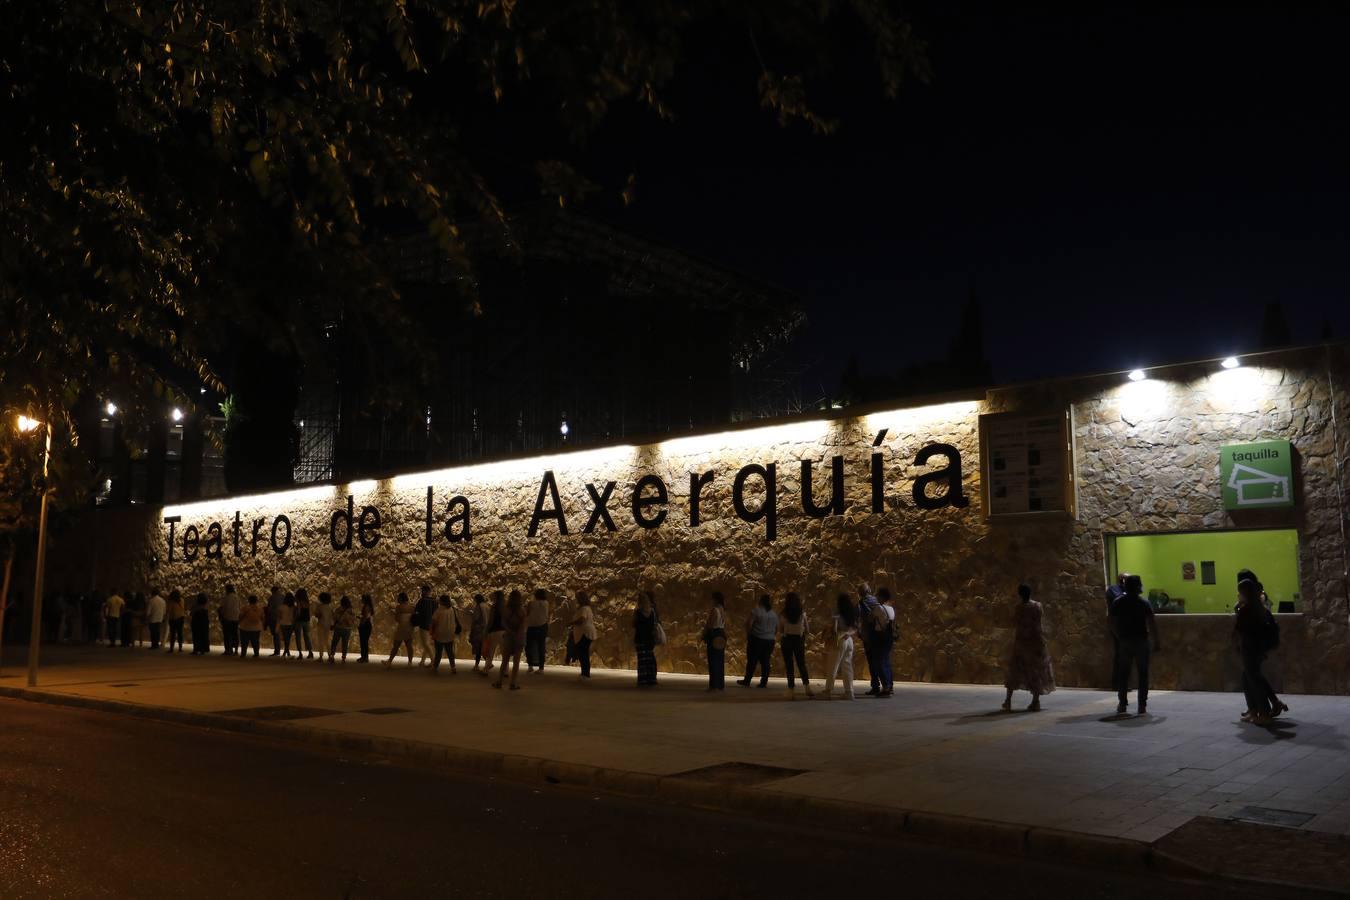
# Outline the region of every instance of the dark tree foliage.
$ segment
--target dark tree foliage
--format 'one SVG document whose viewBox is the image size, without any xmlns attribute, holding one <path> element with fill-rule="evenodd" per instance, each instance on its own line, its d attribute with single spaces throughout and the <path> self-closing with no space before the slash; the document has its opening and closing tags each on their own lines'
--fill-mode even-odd
<svg viewBox="0 0 1350 900">
<path fill-rule="evenodd" d="M 510 228 L 503 181 L 521 175 L 500 167 L 501 117 L 537 189 L 565 204 L 592 188 L 568 157 L 618 104 L 671 118 L 663 93 L 684 66 L 698 66 L 702 37 L 741 35 L 762 105 L 782 121 L 830 131 L 829 112 L 813 105 L 812 84 L 829 66 L 828 33 L 863 35 L 887 94 L 925 71 L 923 49 L 893 3 L 886 0 L 641 0 L 164 0 L 64 0 L 0 2 L 0 315 L 1 406 L 62 422 L 69 437 L 77 437 L 71 411 L 80 397 L 114 395 L 129 421 L 162 415 L 170 404 L 192 411 L 202 387 L 226 394 L 217 361 L 256 346 L 262 354 L 304 359 L 322 323 L 340 315 L 348 328 L 403 347 L 403 361 L 417 358 L 418 334 L 381 254 L 383 235 L 412 226 L 432 236 L 458 271 L 448 301 L 475 308 L 475 260 L 460 231 L 469 222 Z M 379 374 L 379 359 L 349 360 Z"/>
</svg>

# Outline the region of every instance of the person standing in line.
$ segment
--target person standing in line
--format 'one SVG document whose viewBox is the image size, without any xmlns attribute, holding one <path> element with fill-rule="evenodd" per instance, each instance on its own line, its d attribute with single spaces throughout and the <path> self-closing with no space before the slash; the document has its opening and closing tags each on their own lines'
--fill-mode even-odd
<svg viewBox="0 0 1350 900">
<path fill-rule="evenodd" d="M 183 652 L 184 624 L 186 616 L 186 608 L 180 592 L 175 588 L 170 593 L 166 607 L 166 619 L 168 623 L 168 647 L 166 652 L 175 652 L 175 643 L 177 652 Z"/>
<path fill-rule="evenodd" d="M 1125 715 L 1128 710 L 1129 680 L 1132 668 L 1138 672 L 1138 715 L 1146 715 L 1149 686 L 1149 670 L 1151 653 L 1161 649 L 1152 608 L 1142 597 L 1142 578 L 1132 574 L 1126 577 L 1125 594 L 1113 601 L 1110 620 L 1113 634 L 1117 637 L 1119 649 L 1115 677 L 1118 700 L 1117 715 Z"/>
<path fill-rule="evenodd" d="M 1117 599 L 1125 595 L 1125 583 L 1129 576 L 1127 572 L 1122 571 L 1117 574 L 1115 583 L 1107 585 L 1105 589 L 1106 617 L 1113 647 L 1113 652 L 1111 668 L 1114 683 L 1114 674 L 1120 665 L 1120 654 L 1119 641 L 1110 625 L 1111 610 L 1114 603 Z"/>
<path fill-rule="evenodd" d="M 1274 626 L 1273 617 L 1261 601 L 1262 586 L 1251 571 L 1243 569 L 1239 574 L 1238 601 L 1235 607 L 1235 622 L 1234 633 L 1242 663 L 1242 685 L 1247 707 L 1241 717 L 1243 721 L 1265 727 L 1289 708 L 1280 701 L 1262 671 L 1262 665 L 1271 646 Z"/>
<path fill-rule="evenodd" d="M 400 592 L 397 597 L 397 601 L 394 612 L 395 628 L 389 657 L 384 662 L 385 668 L 391 668 L 401 646 L 406 647 L 409 667 L 413 665 L 412 621 L 414 613 L 414 607 L 405 593 Z"/>
<path fill-rule="evenodd" d="M 140 591 L 128 594 L 126 611 L 127 617 L 122 637 L 123 646 L 142 646 L 144 638 L 145 614 L 147 603 L 144 593 Z"/>
<path fill-rule="evenodd" d="M 361 655 L 358 661 L 360 663 L 369 663 L 369 656 L 370 640 L 373 630 L 374 607 L 371 595 L 367 593 L 362 595 L 359 613 L 359 620 L 358 631 Z"/>
<path fill-rule="evenodd" d="M 842 678 L 843 699 L 854 701 L 853 678 L 854 639 L 858 630 L 858 608 L 847 594 L 842 593 L 837 596 L 836 609 L 832 624 L 835 643 L 833 655 L 823 697 L 825 699 L 832 699 L 835 678 Z"/>
<path fill-rule="evenodd" d="M 789 698 L 795 699 L 794 678 L 794 663 L 796 672 L 800 674 L 805 694 L 809 698 L 814 695 L 810 685 L 805 654 L 806 642 L 811 633 L 807 615 L 799 595 L 790 591 L 786 596 L 783 614 L 778 623 L 778 634 L 787 677 Z"/>
<path fill-rule="evenodd" d="M 234 655 L 239 650 L 239 621 L 242 605 L 239 597 L 235 591 L 233 584 L 227 584 L 218 612 L 219 619 L 221 624 L 224 648 L 224 655 L 229 656 Z"/>
<path fill-rule="evenodd" d="M 524 646 L 527 618 L 524 604 L 520 592 L 512 589 L 508 598 L 502 615 L 501 648 L 501 663 L 494 687 L 501 688 L 509 665 L 511 669 L 510 680 L 510 690 L 519 690 L 518 675 L 520 659 Z"/>
<path fill-rule="evenodd" d="M 191 612 L 191 627 L 193 651 L 192 656 L 204 656 L 210 654 L 209 631 L 209 611 L 207 593 L 199 592 L 196 597 L 195 603 Z"/>
<path fill-rule="evenodd" d="M 744 687 L 750 686 L 757 668 L 761 670 L 759 688 L 766 688 L 768 683 L 774 644 L 778 626 L 778 618 L 772 609 L 772 600 L 768 594 L 763 594 L 752 610 L 746 624 L 749 640 L 750 654 L 748 654 L 745 677 L 736 683 Z"/>
<path fill-rule="evenodd" d="M 580 677 L 590 679 L 590 659 L 591 649 L 597 635 L 594 623 L 594 616 L 590 598 L 584 590 L 577 590 L 576 595 L 577 612 L 571 623 L 572 635 L 574 646 L 574 655 L 580 666 Z"/>
<path fill-rule="evenodd" d="M 1011 711 L 1011 703 L 1014 690 L 1025 690 L 1031 693 L 1033 702 L 1026 708 L 1032 712 L 1041 710 L 1040 697 L 1055 690 L 1053 670 L 1042 628 L 1042 605 L 1033 599 L 1030 585 L 1020 584 L 1017 589 L 1020 601 L 1016 608 L 1014 619 L 1014 641 L 1005 681 L 1006 696 L 1001 708 L 1005 711 Z"/>
<path fill-rule="evenodd" d="M 871 685 L 866 695 L 875 696 L 881 692 L 881 679 L 876 659 L 874 642 L 875 632 L 875 613 L 879 604 L 870 584 L 863 582 L 858 589 L 859 598 L 857 610 L 856 635 L 864 650 L 864 657 L 868 665 Z"/>
<path fill-rule="evenodd" d="M 1238 572 L 1239 586 L 1243 580 L 1249 579 L 1256 582 L 1261 613 L 1264 626 L 1261 643 L 1264 648 L 1263 655 L 1277 648 L 1279 643 L 1279 628 L 1274 616 L 1271 602 L 1260 581 L 1252 570 L 1245 568 Z M 1283 703 L 1270 685 L 1268 679 L 1261 679 L 1270 704 L 1272 718 L 1276 718 L 1289 711 L 1289 707 Z"/>
<path fill-rule="evenodd" d="M 709 681 L 707 691 L 721 691 L 725 689 L 725 664 L 726 630 L 725 601 L 722 592 L 714 591 L 711 595 L 711 600 L 704 628 L 704 641 L 706 646 Z"/>
<path fill-rule="evenodd" d="M 469 629 L 469 639 L 474 657 L 473 671 L 477 672 L 481 663 L 489 614 L 486 598 L 480 593 L 473 595 L 471 610 L 471 621 Z"/>
<path fill-rule="evenodd" d="M 483 644 L 483 654 L 486 664 L 480 673 L 486 676 L 494 667 L 494 658 L 496 654 L 496 649 L 504 629 L 503 622 L 504 609 L 506 600 L 504 592 L 496 589 L 492 594 L 492 600 L 488 612 L 485 628 L 485 634 Z"/>
<path fill-rule="evenodd" d="M 898 632 L 896 621 L 896 611 L 893 604 L 891 593 L 887 587 L 881 587 L 877 593 L 877 604 L 873 612 L 873 645 L 876 673 L 879 689 L 874 698 L 890 698 L 893 694 L 893 679 L 892 658 L 893 648 Z"/>
<path fill-rule="evenodd" d="M 105 600 L 103 606 L 103 614 L 106 624 L 106 630 L 108 646 L 112 647 L 117 645 L 120 633 L 125 601 L 115 589 Z"/>
<path fill-rule="evenodd" d="M 315 636 L 319 649 L 319 658 L 322 662 L 325 651 L 328 652 L 330 664 L 333 660 L 332 632 L 335 615 L 335 609 L 333 605 L 331 595 L 327 592 L 321 592 L 318 599 L 318 603 L 313 613 L 316 632 Z"/>
<path fill-rule="evenodd" d="M 439 604 L 431 619 L 431 637 L 434 643 L 434 655 L 431 674 L 437 675 L 443 654 L 447 658 L 452 674 L 457 674 L 454 643 L 454 638 L 459 629 L 458 617 L 448 594 L 442 594 L 439 599 Z"/>
<path fill-rule="evenodd" d="M 121 612 L 119 628 L 119 644 L 123 647 L 130 647 L 132 643 L 132 606 L 135 596 L 134 592 L 128 590 L 123 595 L 124 601 Z M 52 603 L 47 606 L 45 614 L 51 615 L 51 611 L 59 610 L 59 604 Z"/>
<path fill-rule="evenodd" d="M 429 586 L 424 584 L 420 588 L 420 595 L 414 607 L 413 623 L 415 636 L 420 649 L 421 659 L 419 665 L 424 667 L 432 664 L 433 649 L 430 629 L 432 619 L 437 609 L 436 601 L 432 596 Z"/>
<path fill-rule="evenodd" d="M 303 659 L 301 644 L 303 640 L 303 648 L 308 654 L 309 659 L 314 659 L 310 633 L 310 625 L 312 614 L 311 604 L 306 589 L 302 587 L 296 590 L 294 597 L 295 602 L 294 631 L 296 635 L 297 658 Z"/>
<path fill-rule="evenodd" d="M 154 650 L 160 648 L 163 624 L 166 613 L 166 602 L 157 589 L 152 588 L 147 602 L 146 617 L 150 639 L 150 649 Z"/>
<path fill-rule="evenodd" d="M 254 660 L 258 659 L 260 654 L 261 633 L 264 619 L 264 608 L 260 606 L 256 595 L 249 595 L 246 603 L 241 606 L 240 612 L 237 622 L 240 641 L 239 646 L 239 654 L 240 660 L 246 658 L 248 649 L 252 648 Z"/>
<path fill-rule="evenodd" d="M 655 648 L 658 642 L 657 634 L 660 627 L 659 614 L 651 591 L 641 591 L 638 595 L 638 600 L 633 619 L 634 643 L 637 659 L 637 686 L 655 686 L 657 682 L 657 663 L 655 655 Z"/>
<path fill-rule="evenodd" d="M 542 672 L 544 668 L 550 615 L 550 608 L 547 590 L 536 589 L 526 608 L 526 626 L 525 649 L 527 661 L 527 673 Z"/>
<path fill-rule="evenodd" d="M 335 664 L 335 652 L 338 647 L 342 648 L 344 665 L 348 653 L 352 628 L 356 623 L 356 616 L 349 597 L 343 595 L 335 608 L 330 605 L 332 621 L 331 626 L 332 633 L 328 645 L 329 665 Z"/>
<path fill-rule="evenodd" d="M 273 646 L 272 655 L 276 656 L 280 654 L 282 649 L 282 630 L 279 621 L 280 610 L 284 601 L 284 596 L 279 586 L 274 584 L 271 589 L 266 605 L 264 619 L 265 627 L 270 633 Z"/>
<path fill-rule="evenodd" d="M 290 649 L 292 638 L 296 640 L 297 655 L 301 654 L 301 647 L 295 627 L 295 602 L 294 595 L 288 592 L 284 594 L 278 611 L 277 620 L 278 627 L 282 634 L 284 643 L 283 659 L 291 657 Z"/>
</svg>

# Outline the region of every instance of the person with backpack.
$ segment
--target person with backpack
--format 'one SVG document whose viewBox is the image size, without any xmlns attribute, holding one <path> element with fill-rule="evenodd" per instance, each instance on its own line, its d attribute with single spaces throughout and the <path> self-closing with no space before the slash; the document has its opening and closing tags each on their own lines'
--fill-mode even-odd
<svg viewBox="0 0 1350 900">
<path fill-rule="evenodd" d="M 1131 574 L 1126 579 L 1125 594 L 1112 602 L 1110 620 L 1112 633 L 1117 639 L 1118 650 L 1114 678 L 1118 696 L 1117 715 L 1125 715 L 1128 711 L 1129 680 L 1132 668 L 1137 670 L 1138 685 L 1137 708 L 1138 715 L 1146 715 L 1149 689 L 1149 670 L 1151 654 L 1161 649 L 1157 633 L 1154 611 L 1147 601 L 1141 596 L 1143 587 L 1141 576 Z"/>
<path fill-rule="evenodd" d="M 875 696 L 881 692 L 881 682 L 880 673 L 876 662 L 873 639 L 876 633 L 874 615 L 879 604 L 870 584 L 863 582 L 858 589 L 858 597 L 856 623 L 856 635 L 864 650 L 864 658 L 868 664 L 870 680 L 870 689 L 866 692 L 868 696 Z"/>
<path fill-rule="evenodd" d="M 890 698 L 893 694 L 892 652 L 897 636 L 897 618 L 890 591 L 885 587 L 881 587 L 877 594 L 877 603 L 872 612 L 872 659 L 869 665 L 872 669 L 877 690 L 873 698 Z"/>
<path fill-rule="evenodd" d="M 805 655 L 806 640 L 810 633 L 808 618 L 800 597 L 794 591 L 786 594 L 783 614 L 778 623 L 778 634 L 788 682 L 788 697 L 795 700 L 794 677 L 794 664 L 796 673 L 800 674 L 805 694 L 809 698 L 813 696 L 808 674 Z"/>
<path fill-rule="evenodd" d="M 1005 681 L 1006 697 L 1001 707 L 1003 711 L 1011 711 L 1011 703 L 1014 690 L 1025 690 L 1031 693 L 1032 701 L 1027 710 L 1040 711 L 1040 696 L 1055 691 L 1053 671 L 1042 627 L 1042 605 L 1031 599 L 1032 591 L 1030 585 L 1022 584 L 1017 588 L 1020 601 L 1014 615 L 1014 641 Z"/>
<path fill-rule="evenodd" d="M 840 593 L 837 598 L 836 609 L 832 625 L 835 643 L 833 656 L 822 699 L 832 699 L 833 689 L 836 678 L 842 678 L 843 692 L 844 699 L 851 700 L 855 699 L 853 687 L 853 671 L 854 639 L 858 630 L 858 608 L 847 593 Z"/>
<path fill-rule="evenodd" d="M 778 629 L 778 616 L 772 611 L 772 600 L 768 594 L 763 594 L 745 622 L 748 635 L 747 667 L 745 677 L 737 682 L 741 686 L 746 687 L 750 686 L 757 668 L 762 671 L 758 688 L 766 688 L 768 683 L 774 644 Z"/>
<path fill-rule="evenodd" d="M 1268 725 L 1278 716 L 1289 711 L 1289 707 L 1282 703 L 1262 672 L 1262 665 L 1269 651 L 1278 645 L 1278 629 L 1273 616 L 1262 602 L 1262 585 L 1250 570 L 1244 569 L 1239 574 L 1239 599 L 1235 609 L 1235 635 L 1242 662 L 1242 682 L 1247 708 L 1241 717 L 1243 721 L 1262 726 Z"/>
<path fill-rule="evenodd" d="M 442 594 L 439 599 L 439 606 L 432 615 L 430 632 L 434 645 L 434 655 L 431 674 L 437 675 L 443 654 L 448 659 L 451 673 L 457 674 L 454 646 L 454 639 L 459 630 L 458 617 L 448 594 Z"/>
</svg>

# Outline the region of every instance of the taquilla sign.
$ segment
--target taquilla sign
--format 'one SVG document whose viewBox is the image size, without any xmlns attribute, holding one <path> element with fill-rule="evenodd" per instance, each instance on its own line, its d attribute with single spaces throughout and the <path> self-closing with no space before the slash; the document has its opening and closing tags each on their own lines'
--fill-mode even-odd
<svg viewBox="0 0 1350 900">
<path fill-rule="evenodd" d="M 1292 451 L 1290 442 L 1285 439 L 1245 444 L 1225 445 L 1220 448 L 1220 472 L 1225 510 L 1239 510 L 1257 508 L 1285 508 L 1294 506 Z"/>
<path fill-rule="evenodd" d="M 798 496 L 794 498 L 782 483 L 779 460 L 749 462 L 733 470 L 710 468 L 687 472 L 687 488 L 676 502 L 666 478 L 653 472 L 642 474 L 621 489 L 616 480 L 596 479 L 582 481 L 587 502 L 580 514 L 566 512 L 560 494 L 560 476 L 551 467 L 538 474 L 535 501 L 523 528 L 526 539 L 618 531 L 625 518 L 639 529 L 699 528 L 704 518 L 704 501 L 711 488 L 730 482 L 730 508 L 738 520 L 761 531 L 764 541 L 777 541 L 780 510 L 785 502 L 796 502 L 805 516 L 814 520 L 844 515 L 846 507 L 846 456 L 835 452 L 819 466 L 811 459 L 796 460 Z M 163 539 L 168 563 L 192 563 L 292 552 L 296 533 L 289 511 L 258 516 L 236 508 L 231 518 L 198 521 L 180 514 L 163 516 Z M 926 511 L 966 507 L 970 503 L 963 489 L 960 449 L 948 443 L 926 442 L 913 456 L 913 466 L 923 469 L 912 481 L 908 498 L 887 497 L 887 454 L 880 449 L 887 433 L 884 429 L 876 434 L 867 471 L 871 512 L 883 513 L 898 500 Z M 328 512 L 327 550 L 336 554 L 373 550 L 385 540 L 391 512 L 375 502 L 357 505 L 355 494 L 349 494 Z M 428 485 L 417 531 L 425 544 L 466 544 L 473 540 L 478 510 L 472 497 Z"/>
</svg>

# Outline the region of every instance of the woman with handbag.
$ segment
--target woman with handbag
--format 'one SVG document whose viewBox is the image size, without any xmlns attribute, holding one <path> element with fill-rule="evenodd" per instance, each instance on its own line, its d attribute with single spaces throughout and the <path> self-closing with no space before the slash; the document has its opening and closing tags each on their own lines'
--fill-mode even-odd
<svg viewBox="0 0 1350 900">
<path fill-rule="evenodd" d="M 649 591 L 639 593 L 638 602 L 633 621 L 634 633 L 634 643 L 637 656 L 637 685 L 642 686 L 655 686 L 657 682 L 657 667 L 655 655 L 655 647 L 664 641 L 664 633 L 661 628 L 653 594 Z"/>
<path fill-rule="evenodd" d="M 711 595 L 711 602 L 705 622 L 704 639 L 707 649 L 707 659 L 709 679 L 707 691 L 724 690 L 726 633 L 725 603 L 723 593 L 714 591 Z"/>
</svg>

